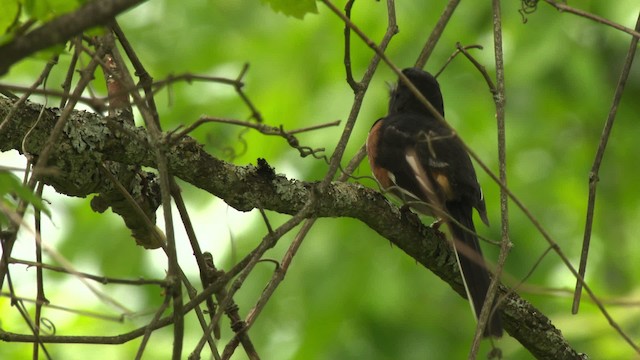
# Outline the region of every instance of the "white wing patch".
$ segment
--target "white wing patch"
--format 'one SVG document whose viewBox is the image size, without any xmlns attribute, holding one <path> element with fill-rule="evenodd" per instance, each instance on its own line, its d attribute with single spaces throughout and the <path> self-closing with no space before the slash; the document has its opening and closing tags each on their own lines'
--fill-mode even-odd
<svg viewBox="0 0 640 360">
<path fill-rule="evenodd" d="M 413 172 L 415 177 L 419 184 L 423 194 L 429 198 L 435 194 L 434 190 L 431 185 L 428 177 L 425 171 L 419 162 L 418 157 L 414 149 L 410 148 L 405 152 L 405 159 L 411 168 Z"/>
<path fill-rule="evenodd" d="M 405 153 L 405 159 L 411 169 L 420 188 L 421 193 L 420 200 L 428 205 L 419 211 L 438 218 L 444 218 L 443 210 L 444 206 L 442 200 L 438 194 L 438 190 L 437 186 L 428 175 L 425 168 L 421 164 L 415 149 L 409 147 Z"/>
<path fill-rule="evenodd" d="M 397 186 L 396 175 L 389 171 L 387 171 L 388 176 L 390 180 L 391 180 L 393 184 Z"/>
</svg>

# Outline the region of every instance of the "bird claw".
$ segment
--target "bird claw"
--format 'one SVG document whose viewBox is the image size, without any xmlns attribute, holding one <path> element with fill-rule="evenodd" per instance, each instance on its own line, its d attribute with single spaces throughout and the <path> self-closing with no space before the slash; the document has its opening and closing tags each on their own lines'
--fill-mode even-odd
<svg viewBox="0 0 640 360">
<path fill-rule="evenodd" d="M 409 204 L 403 204 L 400 208 L 400 212 L 403 213 L 412 213 L 411 208 Z"/>
<path fill-rule="evenodd" d="M 435 230 L 439 230 L 439 229 L 444 222 L 441 218 L 437 218 L 430 226 L 431 228 Z"/>
</svg>

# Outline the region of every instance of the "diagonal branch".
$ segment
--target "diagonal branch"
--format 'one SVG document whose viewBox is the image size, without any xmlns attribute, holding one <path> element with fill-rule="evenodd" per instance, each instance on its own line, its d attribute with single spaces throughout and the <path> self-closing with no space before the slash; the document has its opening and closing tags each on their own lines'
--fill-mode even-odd
<svg viewBox="0 0 640 360">
<path fill-rule="evenodd" d="M 74 36 L 89 28 L 108 23 L 117 15 L 143 2 L 145 0 L 94 0 L 84 5 L 74 12 L 62 15 L 32 31 L 23 36 L 17 37 L 12 41 L 0 46 L 0 75 L 6 74 L 11 65 L 36 52 L 58 44 L 62 44 Z"/>
<path fill-rule="evenodd" d="M 592 167 L 589 173 L 589 184 L 588 201 L 585 225 L 579 270 L 580 277 L 584 279 L 585 275 L 590 244 L 592 226 L 594 217 L 597 186 L 599 179 L 599 171 L 610 135 L 615 121 L 619 104 L 623 95 L 626 83 L 630 73 L 633 61 L 635 56 L 639 38 L 634 37 L 631 41 L 620 76 L 619 77 L 611 107 L 604 126 Z M 578 280 L 576 284 L 572 309 L 573 315 L 578 312 L 581 297 L 582 287 L 582 283 Z M 640 31 L 640 15 L 639 13 L 636 23 L 635 29 Z"/>
<path fill-rule="evenodd" d="M 629 34 L 636 38 L 640 38 L 640 33 L 636 28 L 635 30 L 622 25 L 607 19 L 583 10 L 572 7 L 563 2 L 555 0 L 543 0 L 547 3 L 561 12 L 565 12 L 574 14 L 594 21 L 600 23 Z"/>
<path fill-rule="evenodd" d="M 360 220 L 440 277 L 463 297 L 464 291 L 453 252 L 437 231 L 422 224 L 416 215 L 402 211 L 387 201 L 381 194 L 360 185 L 337 182 L 329 183 L 324 192 L 317 192 L 318 183 L 295 180 L 276 174 L 263 161 L 261 166 L 236 166 L 209 155 L 192 139 L 186 137 L 166 151 L 167 166 L 172 174 L 222 199 L 237 210 L 245 211 L 260 208 L 288 214 L 299 213 L 315 192 L 315 199 L 308 217 L 351 217 Z M 51 165 L 66 164 L 55 160 L 79 155 L 74 143 L 83 142 L 95 158 L 130 164 L 156 167 L 156 154 L 149 144 L 148 135 L 145 130 L 124 124 L 122 129 L 114 129 L 112 123 L 95 114 L 77 111 L 69 120 L 68 127 L 81 126 L 94 133 L 78 139 L 73 131 L 65 131 L 52 158 Z M 516 294 L 501 286 L 497 295 L 506 297 L 499 310 L 502 314 L 506 330 L 539 359 L 580 359 L 579 355 L 567 342 L 546 316 Z M 41 110 L 39 105 L 30 103 L 21 105 L 0 135 L 0 151 L 15 149 L 21 151 L 22 140 Z M 57 119 L 57 114 L 47 109 L 24 143 L 27 152 L 38 154 Z M 58 192 L 65 193 L 67 182 L 81 181 L 82 172 L 69 175 L 69 169 L 60 168 L 59 176 L 48 176 L 43 180 L 55 186 Z M 15 100 L 0 97 L 0 119 L 10 110 Z M 4 332 L 0 338 L 8 341 L 22 339 Z M 91 191 L 82 194 L 79 188 L 73 188 L 75 196 L 88 196 Z M 42 335 L 39 340 L 45 342 L 56 340 Z M 84 157 L 84 166 L 91 166 Z"/>
</svg>

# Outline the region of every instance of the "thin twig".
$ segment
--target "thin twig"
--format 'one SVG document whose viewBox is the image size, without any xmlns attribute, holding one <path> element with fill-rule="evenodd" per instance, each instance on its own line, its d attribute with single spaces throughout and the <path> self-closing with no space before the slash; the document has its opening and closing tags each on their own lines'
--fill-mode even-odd
<svg viewBox="0 0 640 360">
<path fill-rule="evenodd" d="M 450 0 L 447 4 L 442 14 L 439 18 L 434 28 L 430 33 L 429 37 L 426 42 L 415 64 L 415 67 L 423 69 L 425 66 L 428 59 L 433 51 L 445 28 L 460 1 L 461 0 Z"/>
<path fill-rule="evenodd" d="M 499 0 L 492 0 L 493 16 L 494 54 L 495 58 L 497 87 L 493 93 L 496 110 L 498 149 L 500 183 L 507 185 L 506 154 L 505 111 L 506 102 L 503 52 L 502 41 L 501 5 Z M 494 310 L 493 306 L 506 260 L 512 246 L 509 235 L 508 197 L 506 192 L 501 189 L 500 193 L 501 227 L 501 243 L 499 256 L 495 271 L 488 290 L 485 302 L 481 311 L 469 356 L 469 359 L 476 359 L 483 333 L 491 314 Z M 458 43 L 458 48 L 469 58 L 468 53 Z M 490 78 L 485 76 L 491 87 Z M 476 67 L 481 64 L 475 62 Z"/>
<path fill-rule="evenodd" d="M 102 284 L 116 284 L 133 285 L 137 286 L 142 285 L 151 285 L 166 286 L 165 280 L 148 280 L 140 278 L 141 279 L 124 279 L 94 275 L 82 272 L 69 272 L 69 270 L 65 268 L 51 265 L 43 263 L 17 259 L 13 258 L 9 258 L 9 263 L 20 264 L 49 270 L 62 273 L 67 273 L 77 277 L 81 277 L 96 281 Z"/>
<path fill-rule="evenodd" d="M 301 244 L 314 224 L 317 218 L 310 218 L 305 221 L 302 226 L 281 262 L 276 264 L 276 270 L 273 275 L 256 304 L 250 311 L 246 319 L 247 330 L 254 323 L 269 299 L 283 279 L 292 260 Z M 363 145 L 350 161 L 338 180 L 342 182 L 348 180 L 353 172 L 359 165 L 366 155 L 366 147 Z M 233 342 L 237 344 L 227 346 L 237 346 L 238 336 L 236 335 L 229 344 Z M 265 220 L 269 229 L 269 233 L 274 233 L 267 219 Z"/>
<path fill-rule="evenodd" d="M 249 312 L 246 318 L 245 325 L 245 331 L 248 331 L 262 311 L 277 288 L 284 278 L 290 265 L 302 242 L 314 224 L 315 224 L 316 218 L 312 218 L 305 220 L 300 230 L 289 247 L 275 271 L 272 277 L 254 306 Z M 239 340 L 238 334 L 228 343 L 227 347 L 236 347 Z"/>
<path fill-rule="evenodd" d="M 174 344 L 172 355 L 172 360 L 177 360 L 181 358 L 184 331 L 184 319 L 181 281 L 188 282 L 178 263 L 176 249 L 172 216 L 170 188 L 171 175 L 168 170 L 168 166 L 162 143 L 162 137 L 152 92 L 149 84 L 153 82 L 140 63 L 133 60 L 131 54 L 127 52 L 130 57 L 138 75 L 147 74 L 141 81 L 147 96 L 145 100 L 135 91 L 130 93 L 141 114 L 149 133 L 152 146 L 155 151 L 157 167 L 159 173 L 161 193 L 165 224 L 165 231 L 167 243 L 163 248 L 167 254 L 168 262 L 167 280 L 168 284 L 166 296 L 171 297 L 173 301 Z M 120 76 L 119 80 L 124 82 L 127 86 L 133 88 L 126 77 Z M 120 74 L 112 74 L 116 77 Z M 123 40 L 119 37 L 121 44 Z M 123 48 L 127 48 L 123 43 Z"/>
<path fill-rule="evenodd" d="M 359 83 L 354 80 L 353 76 L 351 58 L 351 30 L 349 26 L 345 25 L 344 32 L 344 63 L 346 75 L 346 80 L 355 94 L 359 91 L 361 87 Z M 346 4 L 344 10 L 346 18 L 351 18 L 351 11 L 355 0 L 349 0 Z"/>
<path fill-rule="evenodd" d="M 274 246 L 280 238 L 297 226 L 310 215 L 313 205 L 313 198 L 311 198 L 300 211 L 286 222 L 265 236 L 262 241 L 246 258 L 234 267 L 242 266 L 242 270 L 228 291 L 226 298 L 220 302 L 220 308 L 223 309 L 230 305 L 232 298 L 242 285 L 255 266 L 260 260 L 265 252 Z M 234 347 L 230 342 L 225 348 L 222 355 L 222 360 L 227 360 L 232 356 L 237 344 Z"/>
<path fill-rule="evenodd" d="M 579 274 L 582 279 L 585 275 L 595 208 L 597 184 L 599 180 L 599 170 L 614 123 L 618 107 L 622 97 L 638 45 L 638 37 L 633 37 L 631 41 L 615 91 L 614 96 L 607 119 L 605 123 L 591 170 L 589 174 L 589 192 L 584 234 L 579 269 Z M 581 281 L 577 281 L 575 289 L 572 307 L 572 313 L 577 314 L 580 302 L 582 287 Z M 640 13 L 636 23 L 635 29 L 640 32 Z"/>
<path fill-rule="evenodd" d="M 366 92 L 370 82 L 378 66 L 381 59 L 389 61 L 384 54 L 385 49 L 393 37 L 398 31 L 395 14 L 395 4 L 394 0 L 387 0 L 388 18 L 388 23 L 387 28 L 379 47 L 371 40 L 343 13 L 329 0 L 322 0 L 322 2 L 344 21 L 347 26 L 351 29 L 373 49 L 375 49 L 376 53 L 370 62 L 360 83 L 360 91 L 356 92 L 351 110 L 340 138 L 333 153 L 329 164 L 329 168 L 320 186 L 321 190 L 329 184 L 333 179 L 336 173 L 340 167 L 340 163 L 354 127 Z"/>
<path fill-rule="evenodd" d="M 41 332 L 42 314 L 42 304 L 49 303 L 45 295 L 43 273 L 42 268 L 36 268 L 36 283 L 37 292 L 36 297 L 37 301 L 34 319 L 35 329 L 34 335 L 38 338 Z M 42 342 L 38 341 L 33 343 L 33 359 L 35 360 L 39 359 L 39 350 L 41 346 L 47 359 L 52 359 L 47 349 Z M 34 211 L 34 227 L 37 234 L 41 234 L 41 210 L 36 208 Z M 36 260 L 38 262 L 42 262 L 42 248 L 40 243 L 35 239 Z M 38 198 L 42 198 L 42 194 L 45 183 L 39 182 L 35 193 Z"/>
<path fill-rule="evenodd" d="M 616 329 L 633 348 L 636 352 L 640 353 L 640 349 L 620 328 L 595 295 L 580 276 L 567 257 L 559 246 L 526 207 L 493 172 L 479 157 L 476 153 L 461 140 L 461 143 L 469 154 L 489 177 L 503 189 L 514 203 L 525 215 L 557 254 L 563 263 L 578 280 L 583 283 L 584 288 L 602 313 L 614 329 Z M 419 101 L 429 109 L 433 116 L 451 129 L 453 135 L 457 136 L 454 129 L 449 125 L 441 115 L 433 106 L 408 79 L 395 64 L 391 62 L 381 49 L 347 18 L 328 0 L 321 0 L 346 23 L 350 26 L 353 31 L 388 65 Z"/>
<path fill-rule="evenodd" d="M 336 120 L 336 121 L 329 122 L 321 124 L 315 125 L 310 126 L 296 129 L 287 131 L 287 133 L 292 135 L 295 134 L 321 129 L 329 127 L 339 126 L 341 122 L 340 120 Z"/>
<path fill-rule="evenodd" d="M 22 302 L 27 302 L 41 305 L 47 308 L 54 309 L 66 312 L 90 317 L 120 323 L 124 321 L 125 316 L 128 316 L 128 314 L 117 316 L 110 316 L 90 311 L 80 310 L 75 309 L 60 305 L 53 304 L 48 301 L 42 301 L 37 299 L 33 299 L 24 297 L 16 296 L 10 293 L 4 292 L 0 292 L 0 296 L 8 297 L 14 301 L 18 300 Z M 38 337 L 34 336 L 32 340 L 27 342 L 38 342 Z"/>
<path fill-rule="evenodd" d="M 457 43 L 456 44 L 456 49 L 449 57 L 445 62 L 439 71 L 434 74 L 434 77 L 437 79 L 439 76 L 446 68 L 455 57 L 462 52 L 462 50 L 474 49 L 478 49 L 482 50 L 484 48 L 480 45 L 474 45 L 462 46 L 459 42 Z"/>
<path fill-rule="evenodd" d="M 103 97 L 92 97 L 74 96 L 68 93 L 66 88 L 67 80 L 63 84 L 63 91 L 51 89 L 33 89 L 18 85 L 0 83 L 0 89 L 10 91 L 59 97 L 64 101 L 70 99 L 74 99 L 91 107 L 100 111 L 104 109 L 106 103 L 110 98 L 124 95 L 143 88 L 143 84 L 131 84 L 123 89 Z M 258 122 L 262 122 L 258 111 L 242 90 L 243 83 L 237 79 L 231 79 L 220 77 L 216 77 L 187 73 L 177 75 L 170 75 L 161 80 L 150 83 L 154 93 L 174 83 L 183 81 L 189 84 L 195 81 L 202 81 L 219 83 L 233 86 L 236 90 L 245 104 L 252 110 L 252 117 L 258 119 Z M 82 45 L 76 45 L 77 50 L 83 50 Z"/>
<path fill-rule="evenodd" d="M 203 116 L 179 132 L 174 134 L 169 132 L 170 135 L 166 142 L 174 143 L 203 124 L 210 123 L 221 123 L 241 126 L 254 129 L 265 135 L 275 135 L 284 137 L 286 140 L 286 135 L 290 135 L 336 126 L 340 125 L 340 120 L 335 121 L 292 130 L 285 131 L 282 127 L 275 127 L 267 125 L 263 123 L 255 123 L 241 120 L 207 116 Z"/>
<path fill-rule="evenodd" d="M 39 170 L 46 170 L 48 160 L 57 144 L 66 123 L 73 111 L 78 100 L 70 100 L 66 107 L 62 110 L 61 114 L 53 128 L 38 157 L 38 159 L 34 167 L 32 175 L 28 182 L 27 187 L 33 190 L 38 180 L 42 175 Z M 90 63 L 85 69 L 81 71 L 81 78 L 72 94 L 77 97 L 83 92 L 93 78 L 93 74 L 98 64 L 97 60 L 94 56 Z M 3 258 L 0 262 L 0 289 L 2 289 L 5 274 L 7 270 L 7 265 L 5 261 L 11 254 L 15 237 L 10 241 L 6 241 L 3 250 Z M 21 199 L 18 205 L 20 217 L 21 219 L 28 204 L 24 199 Z M 22 221 L 15 224 L 18 229 Z M 17 228 L 15 232 L 17 235 Z"/>
<path fill-rule="evenodd" d="M 603 24 L 607 25 L 616 29 L 622 31 L 631 35 L 637 39 L 640 39 L 640 30 L 634 30 L 599 16 L 580 9 L 573 8 L 565 3 L 553 0 L 543 0 L 561 12 L 566 12 L 574 14 L 597 22 Z"/>
<path fill-rule="evenodd" d="M 124 186 L 104 165 L 105 164 L 100 164 L 99 168 L 103 175 L 110 179 L 113 184 L 127 202 L 136 213 L 139 218 L 143 221 L 147 231 L 148 231 L 152 234 L 156 234 L 156 226 L 154 222 L 150 219 L 138 203 Z M 160 236 L 154 236 L 154 239 L 157 239 L 157 247 L 162 247 L 164 244 Z"/>
<path fill-rule="evenodd" d="M 463 54 L 479 71 L 481 73 L 488 85 L 490 90 L 496 100 L 496 96 L 498 96 L 496 87 L 486 69 L 486 67 L 479 63 L 467 50 L 475 46 L 463 46 L 458 42 L 456 44 L 457 50 Z M 479 48 L 482 49 L 482 47 Z"/>
<path fill-rule="evenodd" d="M 171 185 L 172 187 L 172 195 L 174 199 L 184 227 L 191 245 L 195 259 L 199 269 L 202 286 L 205 288 L 213 282 L 207 273 L 207 265 L 204 258 L 190 218 L 179 187 L 177 183 L 173 180 Z M 216 359 L 220 358 L 215 342 L 210 336 L 206 336 L 205 338 L 213 355 Z M 216 307 L 211 297 L 206 299 L 206 305 L 210 315 L 211 321 L 216 310 Z M 208 327 L 204 318 L 199 319 L 203 331 L 207 331 Z M 212 322 L 212 325 L 218 325 Z"/>
<path fill-rule="evenodd" d="M 548 243 L 561 260 L 564 265 L 579 282 L 581 282 L 584 289 L 610 324 L 625 340 L 636 352 L 640 354 L 640 349 L 628 335 L 624 333 L 618 324 L 611 316 L 602 303 L 573 266 L 568 258 L 560 248 L 558 244 L 549 234 L 536 218 L 521 201 L 506 185 L 502 184 L 497 176 L 482 162 L 477 162 L 480 167 L 505 191 L 513 202 L 523 213 L 531 223 Z M 467 150 L 474 159 L 478 156 L 469 149 Z"/>
<path fill-rule="evenodd" d="M 162 315 L 166 310 L 170 304 L 169 297 L 165 296 L 163 302 L 157 310 L 151 321 L 147 325 L 142 339 L 138 348 L 135 358 L 135 360 L 140 360 L 144 354 L 145 348 L 153 332 L 155 327 L 160 320 Z"/>
<path fill-rule="evenodd" d="M 323 159 L 328 162 L 326 158 L 323 154 L 324 148 L 313 149 L 307 146 L 300 145 L 298 139 L 292 134 L 295 134 L 340 125 L 340 120 L 336 121 L 298 129 L 290 131 L 285 131 L 283 127 L 274 127 L 261 123 L 256 123 L 242 120 L 221 118 L 217 117 L 204 116 L 199 119 L 175 135 L 170 131 L 166 141 L 169 144 L 173 144 L 201 125 L 208 123 L 222 123 L 242 126 L 247 128 L 251 128 L 257 130 L 265 135 L 270 135 L 279 136 L 285 139 L 291 147 L 299 151 L 301 157 L 305 157 L 311 155 L 315 158 L 319 159 Z"/>
<path fill-rule="evenodd" d="M 83 4 L 75 11 L 63 14 L 49 21 L 43 23 L 43 25 L 21 36 L 14 37 L 10 41 L 0 45 L 0 74 L 6 73 L 11 65 L 28 56 L 40 50 L 62 43 L 68 39 L 83 32 L 84 30 L 102 25 L 110 21 L 117 15 L 144 1 L 142 0 L 94 0 Z"/>
<path fill-rule="evenodd" d="M 80 37 L 76 37 L 71 40 L 71 46 L 73 46 L 73 53 L 71 57 L 70 63 L 67 69 L 67 73 L 65 79 L 61 85 L 63 93 L 68 94 L 70 93 L 71 86 L 74 74 L 75 74 L 78 59 L 80 55 L 80 51 L 79 47 L 73 45 L 81 42 Z M 60 100 L 59 108 L 65 108 L 67 100 L 67 96 L 63 96 Z"/>
<path fill-rule="evenodd" d="M 67 99 L 65 100 L 74 99 L 79 103 L 83 103 L 95 109 L 102 109 L 104 106 L 104 100 L 87 97 L 79 95 L 75 96 L 64 91 L 57 90 L 53 89 L 31 89 L 28 87 L 17 85 L 0 83 L 0 89 L 10 91 L 21 93 L 26 93 L 51 96 Z"/>
<path fill-rule="evenodd" d="M 89 344 L 122 344 L 144 335 L 149 326 L 145 325 L 127 333 L 113 336 L 70 336 L 44 335 L 39 338 L 44 343 L 66 343 Z M 220 277 L 216 282 L 212 284 L 184 305 L 184 314 L 196 308 L 215 292 L 219 290 L 224 284 L 228 283 L 232 276 L 227 273 Z M 32 342 L 36 341 L 34 335 L 28 335 L 11 333 L 0 329 L 0 340 L 16 342 Z M 67 311 L 121 322 L 124 317 L 114 318 L 110 318 L 97 314 L 69 309 L 49 304 L 45 306 Z M 173 324 L 174 317 L 172 315 L 163 318 L 152 328 L 154 330 Z M 20 300 L 33 302 L 34 300 L 20 298 Z M 0 293 L 0 295 L 9 296 L 11 294 L 4 293 Z"/>
<path fill-rule="evenodd" d="M 213 82 L 218 83 L 241 87 L 245 85 L 241 80 L 237 79 L 231 79 L 222 77 L 201 75 L 197 74 L 185 73 L 184 74 L 174 75 L 170 75 L 166 78 L 162 80 L 158 81 L 154 81 L 152 84 L 153 89 L 156 91 L 172 83 L 175 83 L 181 81 L 188 82 L 186 83 L 190 84 L 195 81 L 209 82 Z"/>
<path fill-rule="evenodd" d="M 135 91 L 130 93 L 141 114 L 149 133 L 151 146 L 154 148 L 159 176 L 166 237 L 167 241 L 166 250 L 168 261 L 167 279 L 170 285 L 167 289 L 167 296 L 171 296 L 173 303 L 173 318 L 174 330 L 172 360 L 181 360 L 184 335 L 184 321 L 182 293 L 182 287 L 180 279 L 186 279 L 178 263 L 173 222 L 171 202 L 171 184 L 173 180 L 165 154 L 166 149 L 162 141 L 162 136 L 160 124 L 151 86 L 153 80 L 144 67 L 115 21 L 111 26 L 140 79 L 145 95 L 144 99 Z M 131 88 L 132 84 L 124 83 Z"/>
<path fill-rule="evenodd" d="M 45 82 L 54 66 L 58 64 L 58 58 L 59 57 L 55 56 L 48 61 L 40 75 L 34 83 L 29 87 L 25 89 L 25 93 L 15 102 L 11 109 L 4 118 L 0 126 L 0 133 L 9 121 L 15 114 L 18 108 L 33 94 L 37 92 L 39 86 Z M 42 91 L 46 91 L 46 87 L 44 87 Z"/>
<path fill-rule="evenodd" d="M 260 298 L 248 315 L 243 333 L 247 331 L 254 322 L 268 301 L 279 284 L 283 279 L 287 269 L 301 243 L 315 222 L 315 219 L 307 219 L 282 261 L 282 266 L 278 266 L 276 272 L 263 292 Z M 342 140 L 345 146 L 350 134 L 350 130 L 353 126 L 359 107 L 362 98 L 376 66 L 379 61 L 378 57 L 374 57 L 366 75 L 362 82 L 356 83 L 353 79 L 350 63 L 349 28 L 347 25 L 345 31 L 345 63 L 347 74 L 347 80 L 356 94 L 356 99 L 360 96 L 360 102 L 356 101 L 350 118 L 347 122 L 347 126 L 343 134 Z M 393 1 L 388 1 L 390 12 L 390 29 L 386 35 L 383 43 L 388 43 L 393 33 L 398 32 L 395 23 L 395 14 L 393 10 Z M 227 344 L 223 353 L 223 359 L 228 359 L 237 345 L 239 338 L 239 334 Z M 335 152 L 331 163 L 339 165 L 340 157 L 336 157 Z M 353 2 L 347 4 L 345 11 L 350 14 L 351 6 Z M 246 274 L 251 268 L 249 263 L 243 273 Z M 343 147 L 341 151 L 339 144 L 337 152 L 344 151 Z M 269 235 L 275 234 L 271 229 Z M 329 175 L 332 179 L 333 174 Z M 253 260 L 257 259 L 254 255 Z M 328 175 L 325 179 L 329 179 Z M 309 206 L 308 203 L 305 208 Z M 267 224 L 270 228 L 268 221 Z"/>
<path fill-rule="evenodd" d="M 242 80 L 248 71 L 249 67 L 249 63 L 245 63 L 242 68 L 240 73 L 236 79 L 234 85 L 234 87 L 237 93 L 243 101 L 247 107 L 251 110 L 251 117 L 259 123 L 263 123 L 264 121 L 261 114 L 257 108 L 249 98 L 246 94 L 243 89 L 243 85 Z"/>
</svg>

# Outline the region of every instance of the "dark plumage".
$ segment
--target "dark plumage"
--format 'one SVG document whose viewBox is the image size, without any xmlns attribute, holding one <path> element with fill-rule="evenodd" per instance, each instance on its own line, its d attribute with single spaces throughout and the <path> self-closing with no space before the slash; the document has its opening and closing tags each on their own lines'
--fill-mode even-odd
<svg viewBox="0 0 640 360">
<path fill-rule="evenodd" d="M 484 303 L 490 281 L 489 273 L 484 262 L 472 218 L 472 209 L 476 209 L 484 223 L 488 224 L 484 199 L 470 158 L 459 138 L 452 135 L 451 130 L 434 116 L 403 83 L 399 81 L 390 98 L 388 115 L 374 123 L 367 140 L 367 149 L 372 170 L 380 185 L 419 212 L 445 220 L 450 227 L 454 246 L 465 286 L 474 313 L 477 317 Z M 415 68 L 410 68 L 402 71 L 443 117 L 444 107 L 439 84 L 431 74 Z M 485 336 L 502 336 L 502 327 L 499 314 L 494 313 L 484 333 Z"/>
</svg>

